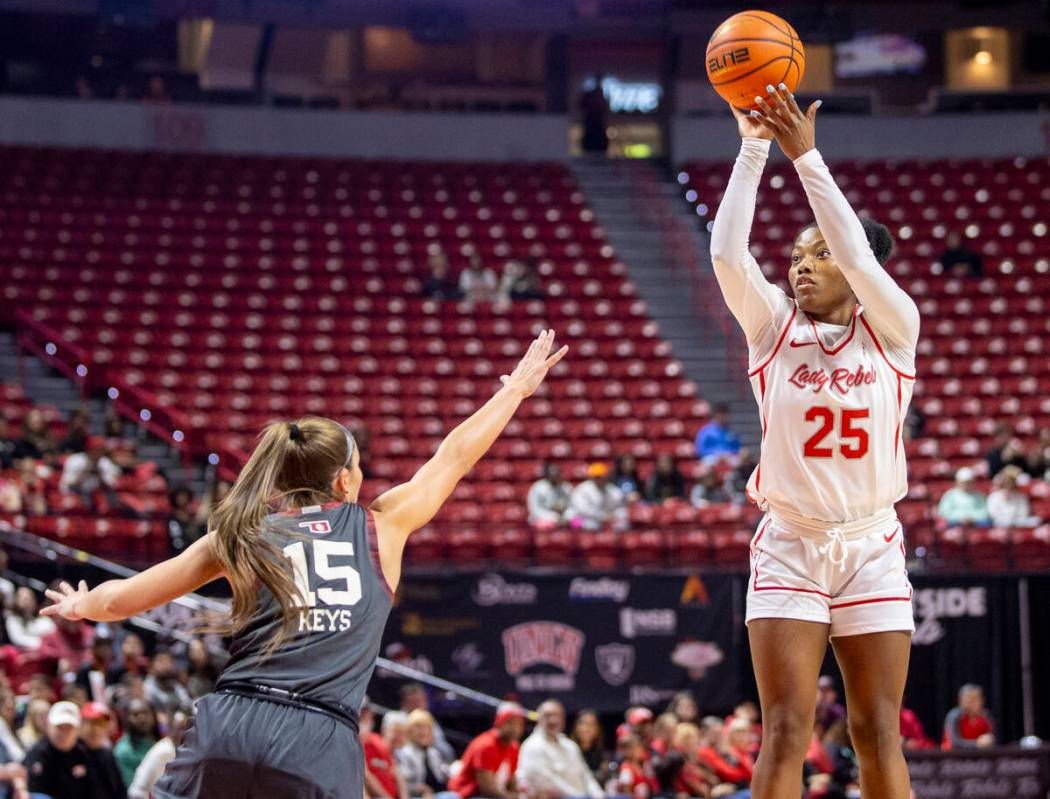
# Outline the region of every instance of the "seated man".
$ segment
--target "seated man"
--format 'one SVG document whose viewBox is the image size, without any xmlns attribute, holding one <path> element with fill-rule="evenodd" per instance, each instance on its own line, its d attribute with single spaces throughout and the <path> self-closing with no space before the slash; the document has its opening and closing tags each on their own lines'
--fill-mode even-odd
<svg viewBox="0 0 1050 799">
<path fill-rule="evenodd" d="M 465 799 L 473 797 L 484 797 L 488 799 L 519 799 L 515 777 L 518 764 L 520 741 L 524 733 L 526 715 L 524 709 L 515 703 L 505 702 L 497 710 L 493 728 L 481 734 L 471 742 L 463 756 L 461 770 L 449 781 L 449 788 Z"/>
<path fill-rule="evenodd" d="M 565 710 L 558 701 L 551 699 L 541 704 L 538 709 L 539 721 L 534 731 L 522 744 L 516 773 L 519 786 L 532 799 L 566 799 L 570 797 L 589 797 L 593 799 L 603 799 L 604 793 L 585 762 L 579 746 L 564 734 L 565 720 Z"/>
<path fill-rule="evenodd" d="M 945 720 L 942 746 L 944 750 L 972 748 L 983 748 L 995 745 L 994 724 L 992 718 L 984 707 L 984 697 L 982 688 L 974 684 L 967 684 L 960 688 L 958 698 L 959 704 L 948 713 Z"/>
<path fill-rule="evenodd" d="M 971 524 L 983 526 L 989 525 L 991 521 L 989 516 L 985 497 L 974 485 L 975 475 L 972 469 L 964 467 L 956 472 L 956 485 L 950 489 L 942 496 L 938 506 L 937 515 L 948 524 Z"/>
<path fill-rule="evenodd" d="M 573 487 L 567 482 L 562 480 L 559 466 L 555 463 L 545 463 L 543 469 L 543 476 L 530 487 L 527 496 L 528 520 L 530 525 L 543 530 L 556 528 L 564 523 Z"/>
<path fill-rule="evenodd" d="M 574 526 L 589 530 L 600 530 L 607 524 L 611 524 L 618 529 L 625 529 L 628 523 L 626 505 L 622 492 L 608 480 L 609 472 L 608 466 L 603 463 L 592 463 L 588 469 L 588 480 L 580 483 L 572 492 L 568 514 Z"/>
</svg>

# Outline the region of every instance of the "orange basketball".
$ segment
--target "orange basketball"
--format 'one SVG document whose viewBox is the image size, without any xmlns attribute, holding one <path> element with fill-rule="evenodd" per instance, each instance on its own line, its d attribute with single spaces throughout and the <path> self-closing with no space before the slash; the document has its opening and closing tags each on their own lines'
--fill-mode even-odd
<svg viewBox="0 0 1050 799">
<path fill-rule="evenodd" d="M 802 43 L 793 27 L 779 16 L 763 11 L 754 10 L 739 13 L 729 18 L 716 29 L 707 46 L 707 73 L 713 87 L 721 97 L 740 109 L 755 108 L 754 97 L 767 95 L 766 86 L 784 83 L 793 93 L 804 75 L 805 59 Z"/>
</svg>

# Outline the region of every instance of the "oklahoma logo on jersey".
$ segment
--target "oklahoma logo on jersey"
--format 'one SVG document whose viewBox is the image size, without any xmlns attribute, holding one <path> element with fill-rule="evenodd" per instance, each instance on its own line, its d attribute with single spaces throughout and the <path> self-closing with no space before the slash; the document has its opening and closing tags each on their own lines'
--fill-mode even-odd
<svg viewBox="0 0 1050 799">
<path fill-rule="evenodd" d="M 808 363 L 802 363 L 788 379 L 789 383 L 803 389 L 810 389 L 817 394 L 830 384 L 831 389 L 842 395 L 848 394 L 852 388 L 863 385 L 870 385 L 877 382 L 877 374 L 874 365 L 868 364 L 866 369 L 864 365 L 858 365 L 855 370 L 844 368 L 836 368 L 830 374 L 823 368 L 810 369 Z"/>
</svg>

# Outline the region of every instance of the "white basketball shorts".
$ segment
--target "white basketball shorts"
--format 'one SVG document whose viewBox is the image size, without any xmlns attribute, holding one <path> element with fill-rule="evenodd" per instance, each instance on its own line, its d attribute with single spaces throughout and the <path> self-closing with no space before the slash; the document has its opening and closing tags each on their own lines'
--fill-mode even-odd
<svg viewBox="0 0 1050 799">
<path fill-rule="evenodd" d="M 747 596 L 746 623 L 758 618 L 785 618 L 830 624 L 830 637 L 857 635 L 890 631 L 915 631 L 911 602 L 912 588 L 907 574 L 903 530 L 896 521 L 888 530 L 836 544 L 835 561 L 830 557 L 829 540 L 800 535 L 784 529 L 766 515 L 751 542 L 751 572 Z"/>
</svg>

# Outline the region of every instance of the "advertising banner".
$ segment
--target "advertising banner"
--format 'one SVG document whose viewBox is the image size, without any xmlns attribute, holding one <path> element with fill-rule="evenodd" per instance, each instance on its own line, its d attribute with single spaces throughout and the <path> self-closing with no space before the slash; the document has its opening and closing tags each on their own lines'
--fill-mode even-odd
<svg viewBox="0 0 1050 799">
<path fill-rule="evenodd" d="M 930 752 L 909 753 L 908 762 L 912 785 L 916 799 L 1023 799 L 1045 799 L 1050 793 L 1050 748 L 1028 749 L 1011 747 L 990 751 L 954 752 L 950 753 Z"/>
</svg>

